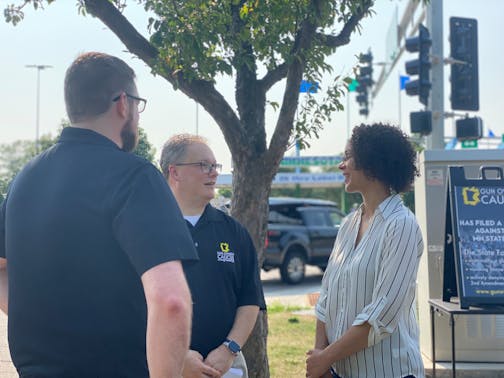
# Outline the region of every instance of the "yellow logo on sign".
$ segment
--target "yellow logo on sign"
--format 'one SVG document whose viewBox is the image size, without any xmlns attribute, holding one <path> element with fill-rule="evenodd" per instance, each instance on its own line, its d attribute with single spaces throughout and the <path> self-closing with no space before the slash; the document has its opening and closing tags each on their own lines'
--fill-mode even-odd
<svg viewBox="0 0 504 378">
<path fill-rule="evenodd" d="M 225 242 L 221 242 L 220 244 L 220 248 L 222 252 L 226 253 L 230 251 L 229 246 L 229 244 Z"/>
<path fill-rule="evenodd" d="M 480 194 L 479 190 L 475 187 L 463 187 L 462 189 L 463 203 L 466 205 L 476 206 L 480 201 Z"/>
</svg>

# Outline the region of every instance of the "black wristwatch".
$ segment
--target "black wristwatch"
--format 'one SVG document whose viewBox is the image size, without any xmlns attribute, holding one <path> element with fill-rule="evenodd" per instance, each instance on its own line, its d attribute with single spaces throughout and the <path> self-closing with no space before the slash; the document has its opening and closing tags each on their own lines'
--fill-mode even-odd
<svg viewBox="0 0 504 378">
<path fill-rule="evenodd" d="M 237 355 L 241 350 L 241 349 L 240 345 L 233 340 L 227 339 L 222 343 L 230 350 L 230 351 L 233 355 Z"/>
</svg>

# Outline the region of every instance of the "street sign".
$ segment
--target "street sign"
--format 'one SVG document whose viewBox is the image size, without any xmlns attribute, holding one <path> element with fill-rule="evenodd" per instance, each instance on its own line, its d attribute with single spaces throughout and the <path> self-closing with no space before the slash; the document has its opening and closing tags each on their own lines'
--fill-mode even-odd
<svg viewBox="0 0 504 378">
<path fill-rule="evenodd" d="M 463 149 L 464 148 L 477 148 L 478 146 L 478 140 L 474 139 L 476 140 L 463 140 L 461 145 Z"/>
<path fill-rule="evenodd" d="M 344 184 L 345 178 L 341 172 L 334 172 L 332 173 L 277 173 L 272 182 L 272 187 L 287 187 L 299 184 L 308 187 L 337 187 Z M 227 187 L 231 187 L 232 183 L 232 174 L 219 174 L 216 185 L 218 188 Z"/>
<path fill-rule="evenodd" d="M 308 166 L 337 166 L 341 162 L 342 158 L 339 156 L 305 156 L 301 157 L 284 157 L 280 163 L 280 167 L 285 167 Z"/>
<path fill-rule="evenodd" d="M 312 185 L 317 184 L 322 186 L 332 184 L 340 184 L 344 183 L 345 178 L 341 172 L 337 172 L 335 173 L 292 173 L 277 173 L 272 183 L 277 185 L 296 184 L 303 184 Z"/>
</svg>

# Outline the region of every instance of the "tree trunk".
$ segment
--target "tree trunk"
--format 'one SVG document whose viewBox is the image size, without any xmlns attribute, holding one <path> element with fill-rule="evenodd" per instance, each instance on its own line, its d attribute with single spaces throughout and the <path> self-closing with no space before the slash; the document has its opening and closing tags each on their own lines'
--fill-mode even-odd
<svg viewBox="0 0 504 378">
<path fill-rule="evenodd" d="M 273 173 L 271 167 L 264 167 L 264 158 L 259 154 L 250 157 L 250 150 L 233 159 L 235 168 L 233 172 L 233 197 L 231 207 L 231 213 L 249 231 L 258 253 L 259 269 L 262 265 L 262 256 L 267 227 L 268 201 Z M 268 328 L 266 311 L 260 311 L 255 327 L 244 348 L 244 352 L 251 378 L 269 378 L 269 373 L 267 350 L 267 340 Z"/>
<path fill-rule="evenodd" d="M 257 321 L 251 335 L 244 346 L 243 351 L 247 364 L 249 376 L 251 378 L 266 378 L 270 377 L 269 370 L 269 363 L 267 353 L 267 340 L 268 330 L 267 311 L 260 311 L 258 317 Z"/>
</svg>

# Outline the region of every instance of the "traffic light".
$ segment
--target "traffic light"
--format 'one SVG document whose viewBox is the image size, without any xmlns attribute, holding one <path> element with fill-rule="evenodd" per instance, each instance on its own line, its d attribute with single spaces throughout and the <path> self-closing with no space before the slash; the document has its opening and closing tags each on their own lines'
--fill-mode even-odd
<svg viewBox="0 0 504 378">
<path fill-rule="evenodd" d="M 479 110 L 479 91 L 478 68 L 477 20 L 468 18 L 450 17 L 450 55 L 452 59 L 456 60 L 451 66 L 451 75 L 450 79 L 451 87 L 451 95 L 450 99 L 452 109 L 457 110 Z"/>
<path fill-rule="evenodd" d="M 361 115 L 368 116 L 369 112 L 369 103 L 368 96 L 371 88 L 373 84 L 372 76 L 373 70 L 372 65 L 373 57 L 370 51 L 366 54 L 360 54 L 359 58 L 359 62 L 361 65 L 359 68 L 359 74 L 357 75 L 357 79 L 358 85 L 356 89 L 358 93 L 356 99 L 360 106 L 359 113 Z"/>
<path fill-rule="evenodd" d="M 432 42 L 430 38 L 430 34 L 427 28 L 420 24 L 418 36 L 406 39 L 405 43 L 405 47 L 408 52 L 418 52 L 419 54 L 417 59 L 406 61 L 405 68 L 408 75 L 418 75 L 418 79 L 407 82 L 405 86 L 406 93 L 411 96 L 419 96 L 419 101 L 423 104 L 427 106 L 431 84 L 429 77 L 429 73 L 431 66 L 429 53 Z"/>
<path fill-rule="evenodd" d="M 368 89 L 366 85 L 359 83 L 359 85 L 357 88 L 358 96 L 357 94 L 356 99 L 357 103 L 362 107 L 359 110 L 359 114 L 362 115 L 367 116 L 369 113 L 368 91 Z"/>
<path fill-rule="evenodd" d="M 359 83 L 365 85 L 369 90 L 373 84 L 372 76 L 373 72 L 373 66 L 372 68 L 373 60 L 373 56 L 370 50 L 368 53 L 364 54 L 361 53 L 359 57 L 359 63 L 361 64 L 359 68 L 359 74 L 357 79 Z"/>
<path fill-rule="evenodd" d="M 456 120 L 456 136 L 458 140 L 471 140 L 480 139 L 483 135 L 483 123 L 481 118 L 477 117 L 469 118 L 467 117 L 463 119 Z"/>
<path fill-rule="evenodd" d="M 360 109 L 359 112 L 359 114 L 367 117 L 369 114 L 369 110 L 368 105 L 367 103 L 365 107 Z"/>
<path fill-rule="evenodd" d="M 429 135 L 432 131 L 432 115 L 431 111 L 420 111 L 416 112 L 410 112 L 410 129 L 411 133 L 418 133 L 422 135 Z"/>
</svg>

